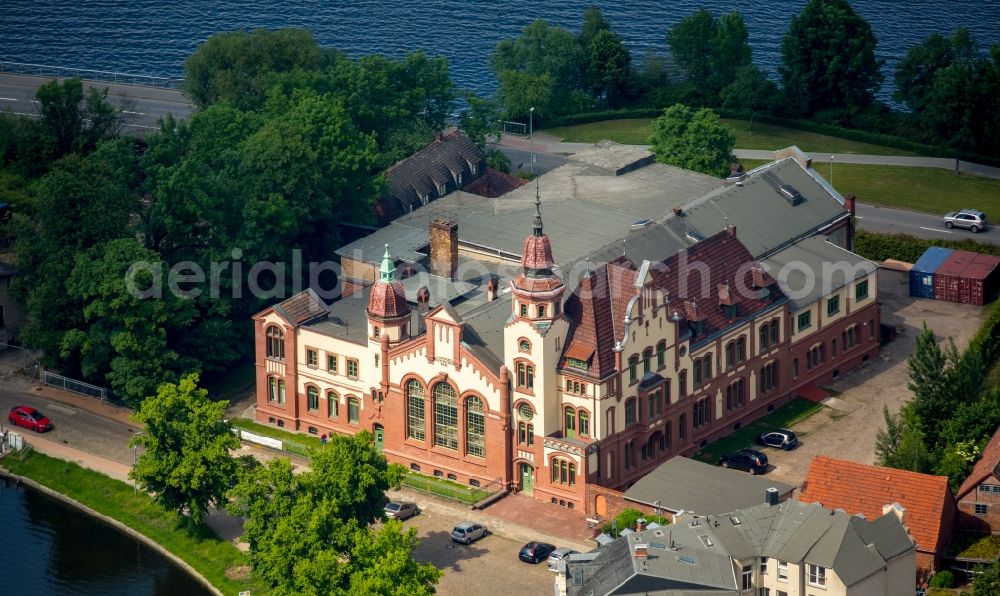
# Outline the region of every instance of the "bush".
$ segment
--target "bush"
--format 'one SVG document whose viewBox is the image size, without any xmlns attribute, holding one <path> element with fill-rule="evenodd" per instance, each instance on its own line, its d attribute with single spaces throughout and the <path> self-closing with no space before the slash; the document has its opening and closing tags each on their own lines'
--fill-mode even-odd
<svg viewBox="0 0 1000 596">
<path fill-rule="evenodd" d="M 929 582 L 929 587 L 940 588 L 951 588 L 955 587 L 955 578 L 951 571 L 943 570 L 932 576 Z"/>
<path fill-rule="evenodd" d="M 982 356 L 984 364 L 989 367 L 996 363 L 1000 356 L 1000 300 L 997 300 L 992 306 L 978 331 L 971 341 L 967 350 L 971 352 L 979 352 Z"/>
<path fill-rule="evenodd" d="M 923 239 L 904 234 L 887 234 L 857 230 L 854 237 L 854 252 L 866 258 L 879 261 L 890 258 L 914 264 L 929 246 L 936 246 L 1000 256 L 1000 245 L 980 243 L 970 239 L 958 240 L 937 240 Z"/>
<path fill-rule="evenodd" d="M 617 529 L 612 528 L 612 522 L 607 523 L 602 527 L 602 531 L 607 534 L 618 533 L 625 529 L 630 529 L 634 530 L 638 519 L 645 519 L 647 523 L 657 523 L 661 525 L 667 525 L 671 523 L 670 519 L 663 516 L 653 515 L 648 515 L 636 509 L 629 508 L 624 510 L 616 516 L 615 521 L 617 521 Z"/>
</svg>

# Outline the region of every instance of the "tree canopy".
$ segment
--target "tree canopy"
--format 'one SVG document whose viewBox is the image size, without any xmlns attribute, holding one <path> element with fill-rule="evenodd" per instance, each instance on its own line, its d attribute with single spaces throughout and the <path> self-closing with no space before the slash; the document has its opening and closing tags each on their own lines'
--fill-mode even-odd
<svg viewBox="0 0 1000 596">
<path fill-rule="evenodd" d="M 133 436 L 129 443 L 132 448 L 145 448 L 130 475 L 142 489 L 153 493 L 156 501 L 182 515 L 187 513 L 195 524 L 199 524 L 210 505 L 223 506 L 229 486 L 237 477 L 237 462 L 229 452 L 239 447 L 239 441 L 223 418 L 228 402 L 213 402 L 208 399 L 206 390 L 198 388 L 198 374 L 183 377 L 178 384 L 168 383 L 161 386 L 154 397 L 144 400 L 132 418 L 143 426 L 143 432 Z"/>
<path fill-rule="evenodd" d="M 793 16 L 788 30 L 782 40 L 781 48 L 782 62 L 779 70 L 788 111 L 797 117 L 809 117 L 822 111 L 840 111 L 849 115 L 864 111 L 871 105 L 883 79 L 880 69 L 883 62 L 875 57 L 876 39 L 868 22 L 856 12 L 847 0 L 809 0 L 800 15 Z"/>
<path fill-rule="evenodd" d="M 681 104 L 676 104 L 665 109 L 662 115 L 652 122 L 651 148 L 659 162 L 707 174 L 721 177 L 727 174 L 730 166 L 735 160 L 732 151 L 735 144 L 735 136 L 731 129 L 719 121 L 718 117 L 712 110 L 705 108 L 696 111 Z"/>
<path fill-rule="evenodd" d="M 333 435 L 324 447 L 311 453 L 311 471 L 293 475 L 289 460 L 279 458 L 245 474 L 232 491 L 231 512 L 246 518 L 243 537 L 250 545 L 248 556 L 253 574 L 268 584 L 278 594 L 430 594 L 441 573 L 433 567 L 415 562 L 410 554 L 417 543 L 414 529 L 404 531 L 400 523 L 389 520 L 377 529 L 369 524 L 381 518 L 386 488 L 397 485 L 403 472 L 398 465 L 389 465 L 373 444 L 371 434 L 365 431 L 353 436 Z"/>
</svg>

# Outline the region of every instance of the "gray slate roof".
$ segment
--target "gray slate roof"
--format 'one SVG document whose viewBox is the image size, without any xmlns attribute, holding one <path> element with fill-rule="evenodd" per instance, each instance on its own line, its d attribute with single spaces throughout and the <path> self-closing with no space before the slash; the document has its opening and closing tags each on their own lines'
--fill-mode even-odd
<svg viewBox="0 0 1000 596">
<path fill-rule="evenodd" d="M 813 170 L 805 170 L 791 157 L 780 161 L 766 164 L 747 173 L 741 183 L 721 186 L 685 206 L 683 219 L 706 238 L 725 228 L 726 222 L 738 225 L 738 237 L 755 258 L 762 258 L 795 240 L 848 216 L 841 197 Z M 801 194 L 802 202 L 793 206 L 777 188 L 784 185 L 790 185 Z"/>
<path fill-rule="evenodd" d="M 774 254 L 763 260 L 769 274 L 776 279 L 783 293 L 790 298 L 793 305 L 793 311 L 804 307 L 860 277 L 873 273 L 877 268 L 872 262 L 840 247 L 828 241 L 823 236 L 814 236 L 805 239 Z"/>
<path fill-rule="evenodd" d="M 624 493 L 625 499 L 650 505 L 659 499 L 661 507 L 672 512 L 684 511 L 700 515 L 720 515 L 764 502 L 766 488 L 774 487 L 783 496 L 793 491 L 796 487 L 759 476 L 752 476 L 742 472 L 711 465 L 678 455 L 668 460 L 643 477 Z"/>
</svg>

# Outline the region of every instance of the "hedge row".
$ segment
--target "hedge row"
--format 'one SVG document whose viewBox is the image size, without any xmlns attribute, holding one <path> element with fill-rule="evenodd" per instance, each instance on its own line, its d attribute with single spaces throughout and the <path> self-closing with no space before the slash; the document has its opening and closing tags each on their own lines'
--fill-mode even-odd
<svg viewBox="0 0 1000 596">
<path fill-rule="evenodd" d="M 887 234 L 857 230 L 854 239 L 854 252 L 866 258 L 878 261 L 889 259 L 894 259 L 910 263 L 915 263 L 928 247 L 936 246 L 1000 256 L 1000 245 L 980 243 L 970 239 L 956 240 L 937 240 L 923 239 L 903 234 Z"/>
<path fill-rule="evenodd" d="M 806 120 L 797 120 L 762 114 L 752 114 L 719 108 L 713 108 L 720 117 L 745 120 L 751 117 L 759 123 L 819 134 L 907 151 L 930 157 L 955 157 L 952 149 L 918 143 L 901 137 L 885 134 L 845 128 L 833 125 L 816 123 Z M 581 113 L 554 118 L 545 122 L 544 128 L 575 125 L 608 120 L 640 118 L 655 118 L 662 114 L 662 109 L 638 108 L 632 109 Z M 963 156 L 964 160 L 992 166 L 1000 167 L 1000 158 L 969 154 Z"/>
<path fill-rule="evenodd" d="M 978 352 L 982 355 L 983 361 L 988 367 L 1000 359 L 1000 300 L 996 300 L 991 307 L 988 314 L 980 328 L 969 344 L 968 351 Z"/>
</svg>

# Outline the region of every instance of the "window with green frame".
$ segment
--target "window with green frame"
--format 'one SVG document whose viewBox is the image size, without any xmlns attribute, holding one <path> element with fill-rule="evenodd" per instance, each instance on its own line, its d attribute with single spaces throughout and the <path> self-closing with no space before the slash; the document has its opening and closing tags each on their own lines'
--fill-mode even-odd
<svg viewBox="0 0 1000 596">
<path fill-rule="evenodd" d="M 797 318 L 797 330 L 801 332 L 811 326 L 811 311 L 805 311 L 807 312 L 800 313 Z"/>
<path fill-rule="evenodd" d="M 359 373 L 358 366 L 358 361 L 354 359 L 347 359 L 347 373 L 348 377 L 353 378 L 357 378 Z"/>
<path fill-rule="evenodd" d="M 869 289 L 868 280 L 863 280 L 856 283 L 855 288 L 855 297 L 856 301 L 861 301 L 867 299 L 869 294 Z"/>
<path fill-rule="evenodd" d="M 665 366 L 665 362 L 666 342 L 661 340 L 656 346 L 657 368 L 660 369 Z"/>
<path fill-rule="evenodd" d="M 318 411 L 319 407 L 319 390 L 314 387 L 307 387 L 307 406 L 308 410 L 313 412 Z"/>
<path fill-rule="evenodd" d="M 567 366 L 580 369 L 587 369 L 588 365 L 587 361 L 574 358 L 567 358 Z"/>
<path fill-rule="evenodd" d="M 839 296 L 835 296 L 828 299 L 827 304 L 827 311 L 828 317 L 839 313 Z"/>
<path fill-rule="evenodd" d="M 327 391 L 328 417 L 333 418 L 338 417 L 339 413 L 339 396 L 336 392 L 332 391 Z"/>
<path fill-rule="evenodd" d="M 360 414 L 360 405 L 358 399 L 355 397 L 348 398 L 349 422 L 356 424 L 359 422 Z"/>
<path fill-rule="evenodd" d="M 625 407 L 625 426 L 627 427 L 632 425 L 636 423 L 636 400 L 633 398 L 629 398 L 631 399 L 626 400 Z"/>
<path fill-rule="evenodd" d="M 590 436 L 589 425 L 589 417 L 588 413 L 584 411 L 580 411 L 578 417 L 578 428 L 580 436 Z"/>
<path fill-rule="evenodd" d="M 635 382 L 637 379 L 638 373 L 637 375 L 638 361 L 639 359 L 637 355 L 632 355 L 629 359 L 629 379 L 630 383 Z"/>
<path fill-rule="evenodd" d="M 564 411 L 564 434 L 566 438 L 574 438 L 576 435 L 576 412 L 574 409 L 567 407 Z"/>
</svg>

